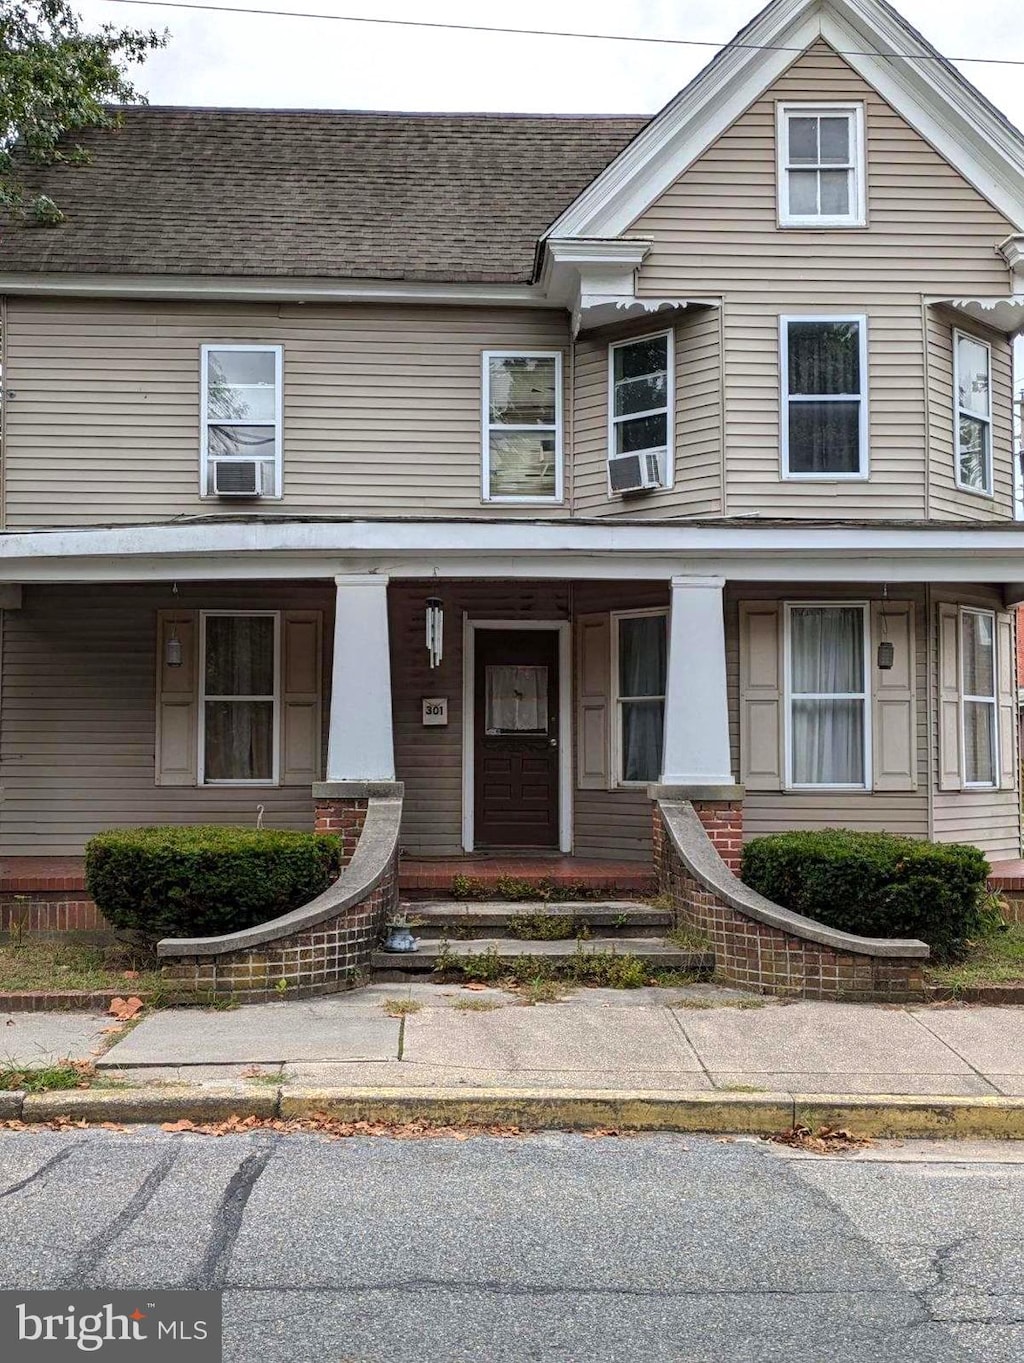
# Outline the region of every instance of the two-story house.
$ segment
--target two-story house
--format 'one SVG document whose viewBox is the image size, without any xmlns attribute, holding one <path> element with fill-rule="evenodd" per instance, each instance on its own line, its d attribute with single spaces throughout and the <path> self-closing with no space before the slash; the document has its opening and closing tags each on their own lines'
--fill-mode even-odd
<svg viewBox="0 0 1024 1363">
<path fill-rule="evenodd" d="M 1024 323 L 1024 138 L 888 5 L 877 0 L 775 0 L 654 119 L 131 108 L 120 131 L 87 136 L 94 164 L 36 175 L 68 215 L 59 228 L 8 227 L 0 244 L 3 386 L 0 852 L 75 855 L 95 830 L 124 823 L 234 821 L 311 827 L 314 797 L 404 783 L 402 847 L 419 856 L 526 847 L 594 857 L 650 858 L 650 785 L 743 801 L 745 834 L 834 824 L 976 843 L 998 861 L 1020 854 L 1013 606 L 1024 597 L 1024 539 L 1012 519 L 1011 342 Z"/>
</svg>

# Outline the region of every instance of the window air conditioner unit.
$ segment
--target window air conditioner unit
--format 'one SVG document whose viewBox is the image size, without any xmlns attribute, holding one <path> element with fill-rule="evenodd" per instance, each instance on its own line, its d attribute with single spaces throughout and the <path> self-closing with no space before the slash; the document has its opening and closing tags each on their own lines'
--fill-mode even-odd
<svg viewBox="0 0 1024 1363">
<path fill-rule="evenodd" d="M 609 458 L 610 486 L 613 494 L 622 494 L 654 490 L 665 486 L 662 464 L 663 451 L 644 451 L 636 453 L 617 455 Z"/>
<path fill-rule="evenodd" d="M 263 466 L 261 462 L 253 460 L 242 460 L 222 461 L 218 460 L 214 463 L 213 476 L 213 489 L 216 496 L 223 497 L 244 497 L 253 498 L 262 496 L 262 482 Z"/>
</svg>

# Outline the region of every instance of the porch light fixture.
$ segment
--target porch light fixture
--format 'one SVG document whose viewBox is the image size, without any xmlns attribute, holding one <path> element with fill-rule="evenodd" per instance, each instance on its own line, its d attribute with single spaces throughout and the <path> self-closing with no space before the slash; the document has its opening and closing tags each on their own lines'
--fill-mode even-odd
<svg viewBox="0 0 1024 1363">
<path fill-rule="evenodd" d="M 881 633 L 882 637 L 878 645 L 876 658 L 878 670 L 891 670 L 894 665 L 894 643 L 887 638 L 887 617 L 885 609 L 888 599 L 888 584 L 883 584 L 882 599 L 882 608 L 880 614 Z"/>
<path fill-rule="evenodd" d="M 170 634 L 165 643 L 165 666 L 176 668 L 182 666 L 183 660 L 182 646 L 177 634 L 177 624 L 172 621 Z M 178 586 L 175 581 L 172 585 L 172 593 L 176 604 L 179 593 Z"/>
<path fill-rule="evenodd" d="M 443 603 L 440 598 L 431 597 L 426 600 L 426 643 L 429 659 L 429 665 L 432 670 L 441 665 L 443 654 Z"/>
</svg>

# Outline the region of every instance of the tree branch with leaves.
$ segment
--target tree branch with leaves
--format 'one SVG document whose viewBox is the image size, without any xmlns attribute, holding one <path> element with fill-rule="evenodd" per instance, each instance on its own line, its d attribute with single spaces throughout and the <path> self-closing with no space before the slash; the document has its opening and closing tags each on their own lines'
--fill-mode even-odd
<svg viewBox="0 0 1024 1363">
<path fill-rule="evenodd" d="M 41 225 L 55 225 L 65 218 L 54 198 L 31 190 L 22 181 L 31 176 L 31 166 L 88 165 L 89 153 L 74 141 L 75 134 L 91 128 L 112 128 L 120 121 L 116 106 L 146 101 L 127 77 L 129 67 L 142 63 L 149 53 L 166 45 L 169 34 L 104 25 L 97 32 L 87 32 L 67 0 L 0 0 L 0 210 Z"/>
</svg>

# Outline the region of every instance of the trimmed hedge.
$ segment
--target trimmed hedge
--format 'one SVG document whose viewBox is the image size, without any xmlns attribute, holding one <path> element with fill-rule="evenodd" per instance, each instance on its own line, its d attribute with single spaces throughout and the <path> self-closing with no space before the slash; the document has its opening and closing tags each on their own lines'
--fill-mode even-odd
<svg viewBox="0 0 1024 1363">
<path fill-rule="evenodd" d="M 741 876 L 746 884 L 780 905 L 822 923 L 855 934 L 878 937 L 917 938 L 929 944 L 936 959 L 950 959 L 963 952 L 966 942 L 983 929 L 983 904 L 989 867 L 983 853 L 968 844 L 936 844 L 886 833 L 863 833 L 840 828 L 777 834 L 754 839 L 743 850 Z"/>
<path fill-rule="evenodd" d="M 340 870 L 340 844 L 329 835 L 215 826 L 157 827 L 110 830 L 94 836 L 87 845 L 85 856 L 86 889 L 114 928 L 138 931 L 150 938 L 216 935 L 258 925 L 298 907 L 319 895 L 337 878 Z"/>
</svg>

